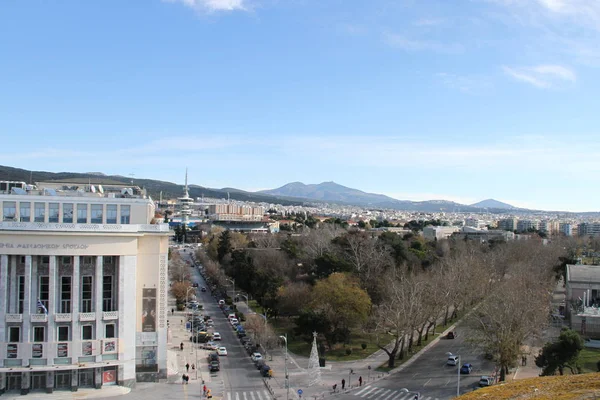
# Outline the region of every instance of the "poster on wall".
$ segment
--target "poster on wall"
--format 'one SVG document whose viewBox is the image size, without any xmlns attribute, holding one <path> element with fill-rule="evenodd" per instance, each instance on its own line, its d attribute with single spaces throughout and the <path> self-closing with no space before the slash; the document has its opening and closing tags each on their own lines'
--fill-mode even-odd
<svg viewBox="0 0 600 400">
<path fill-rule="evenodd" d="M 156 332 L 156 288 L 143 288 L 142 291 L 142 332 Z"/>
<path fill-rule="evenodd" d="M 32 345 L 32 357 L 35 358 L 42 358 L 43 356 L 43 345 L 38 343 Z"/>
<path fill-rule="evenodd" d="M 58 343 L 57 348 L 57 356 L 60 357 L 68 357 L 68 343 Z"/>
<path fill-rule="evenodd" d="M 111 368 L 112 369 L 105 369 L 103 372 L 103 384 L 113 384 L 116 382 L 116 378 L 117 372 L 116 370 Z"/>
<path fill-rule="evenodd" d="M 10 359 L 16 359 L 18 355 L 18 345 L 13 343 L 7 345 L 7 358 Z"/>
<path fill-rule="evenodd" d="M 91 356 L 93 353 L 93 349 L 92 342 L 83 342 L 82 345 L 82 352 L 84 356 Z"/>
<path fill-rule="evenodd" d="M 107 354 L 116 353 L 117 351 L 117 344 L 116 340 L 110 339 L 112 340 L 103 340 L 102 345 L 102 350 L 103 354 Z"/>
</svg>

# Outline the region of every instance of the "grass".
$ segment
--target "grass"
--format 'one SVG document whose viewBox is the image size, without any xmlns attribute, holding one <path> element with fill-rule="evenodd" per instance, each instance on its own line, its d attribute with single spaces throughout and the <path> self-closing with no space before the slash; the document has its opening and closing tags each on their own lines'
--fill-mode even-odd
<svg viewBox="0 0 600 400">
<path fill-rule="evenodd" d="M 253 311 L 260 314 L 264 314 L 264 310 L 262 306 L 255 300 L 249 300 L 248 303 L 248 307 Z"/>
<path fill-rule="evenodd" d="M 600 359 L 600 349 L 585 348 L 580 352 L 579 359 L 583 370 L 582 373 L 596 372 L 598 371 L 597 364 Z"/>
</svg>

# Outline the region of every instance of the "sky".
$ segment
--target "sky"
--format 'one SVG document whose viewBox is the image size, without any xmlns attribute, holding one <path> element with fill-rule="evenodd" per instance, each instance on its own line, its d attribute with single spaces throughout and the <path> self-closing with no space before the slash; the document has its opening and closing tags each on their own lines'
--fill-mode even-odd
<svg viewBox="0 0 600 400">
<path fill-rule="evenodd" d="M 3 0 L 0 4 L 0 165 L 56 172 L 99 172 L 182 183 L 188 166 L 190 183 L 216 188 L 233 187 L 251 191 L 278 187 L 290 182 L 318 183 L 327 181 L 404 200 L 448 199 L 468 204 L 491 197 L 517 206 L 549 210 L 600 211 L 600 106 L 600 0 L 126 0 L 81 1 Z"/>
</svg>

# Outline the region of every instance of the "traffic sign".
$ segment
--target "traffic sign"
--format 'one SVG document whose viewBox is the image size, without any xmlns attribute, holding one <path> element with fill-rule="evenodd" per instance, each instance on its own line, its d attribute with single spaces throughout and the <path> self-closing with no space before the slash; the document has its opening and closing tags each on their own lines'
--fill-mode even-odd
<svg viewBox="0 0 600 400">
<path fill-rule="evenodd" d="M 298 389 L 297 392 L 300 396 L 301 395 L 303 394 L 303 390 L 302 389 Z"/>
</svg>

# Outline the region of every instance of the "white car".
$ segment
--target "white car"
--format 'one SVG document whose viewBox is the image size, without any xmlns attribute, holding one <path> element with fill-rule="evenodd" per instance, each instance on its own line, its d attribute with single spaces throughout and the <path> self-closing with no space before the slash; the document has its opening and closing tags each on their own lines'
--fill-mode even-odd
<svg viewBox="0 0 600 400">
<path fill-rule="evenodd" d="M 459 357 L 455 355 L 450 355 L 449 357 L 448 355 L 447 365 L 452 366 L 457 366 L 458 364 Z"/>
<path fill-rule="evenodd" d="M 219 341 L 221 340 L 221 336 L 219 332 L 214 332 L 213 335 L 213 341 L 219 340 Z"/>
<path fill-rule="evenodd" d="M 261 353 L 256 352 L 251 355 L 251 359 L 253 362 L 257 362 L 257 361 L 262 359 L 262 357 Z"/>
<path fill-rule="evenodd" d="M 238 324 L 239 324 L 239 323 L 238 319 L 234 318 L 230 319 L 230 322 L 232 326 L 234 326 Z"/>
<path fill-rule="evenodd" d="M 227 356 L 227 351 L 226 347 L 219 347 L 217 350 L 218 355 L 221 356 Z"/>
</svg>

